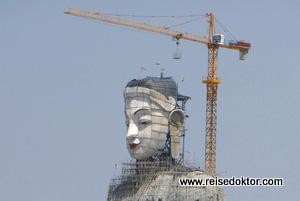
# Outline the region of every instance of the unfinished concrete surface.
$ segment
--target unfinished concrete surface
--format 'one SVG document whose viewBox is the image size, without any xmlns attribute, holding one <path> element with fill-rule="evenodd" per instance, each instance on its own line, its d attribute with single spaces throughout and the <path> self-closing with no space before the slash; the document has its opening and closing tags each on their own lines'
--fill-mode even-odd
<svg viewBox="0 0 300 201">
<path fill-rule="evenodd" d="M 122 164 L 121 174 L 115 178 L 113 178 L 109 187 L 108 201 L 151 201 L 197 201 L 195 200 L 204 201 L 224 201 L 224 192 L 222 187 L 218 186 L 203 186 L 201 187 L 181 186 L 179 182 L 179 178 L 189 178 L 198 179 L 213 178 L 206 174 L 201 170 L 189 165 L 180 164 L 172 165 L 166 161 L 156 161 L 154 162 L 140 162 L 126 163 Z"/>
</svg>

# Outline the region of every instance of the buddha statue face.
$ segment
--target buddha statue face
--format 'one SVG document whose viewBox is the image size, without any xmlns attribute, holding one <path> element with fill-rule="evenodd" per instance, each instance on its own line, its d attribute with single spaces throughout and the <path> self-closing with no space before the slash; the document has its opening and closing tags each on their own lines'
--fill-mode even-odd
<svg viewBox="0 0 300 201">
<path fill-rule="evenodd" d="M 170 114 L 176 113 L 175 117 L 178 116 L 178 112 L 173 113 L 177 102 L 173 96 L 167 96 L 153 89 L 147 88 L 144 86 L 127 86 L 124 93 L 125 103 L 125 113 L 127 129 L 126 140 L 128 150 L 131 156 L 136 159 L 145 159 L 151 156 L 160 155 L 164 150 L 166 144 L 167 136 L 170 130 L 170 124 L 174 125 L 170 119 Z M 180 136 L 177 144 L 179 149 L 180 141 Z M 182 127 L 178 128 L 182 131 Z M 176 148 L 174 144 L 172 148 Z"/>
</svg>

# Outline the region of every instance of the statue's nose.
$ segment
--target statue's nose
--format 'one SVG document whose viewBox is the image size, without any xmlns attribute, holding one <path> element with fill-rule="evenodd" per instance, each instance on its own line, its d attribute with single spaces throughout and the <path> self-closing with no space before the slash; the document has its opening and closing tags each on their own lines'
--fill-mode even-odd
<svg viewBox="0 0 300 201">
<path fill-rule="evenodd" d="M 136 138 L 138 135 L 138 127 L 132 122 L 130 122 L 128 128 L 126 137 L 129 138 Z"/>
</svg>

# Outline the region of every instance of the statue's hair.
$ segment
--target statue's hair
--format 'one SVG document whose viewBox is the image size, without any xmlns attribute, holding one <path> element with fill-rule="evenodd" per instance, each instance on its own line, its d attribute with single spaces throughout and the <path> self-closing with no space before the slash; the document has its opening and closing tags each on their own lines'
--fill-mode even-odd
<svg viewBox="0 0 300 201">
<path fill-rule="evenodd" d="M 172 77 L 163 78 L 149 77 L 145 77 L 147 78 L 139 79 L 140 80 L 135 79 L 131 80 L 126 86 L 126 88 L 129 87 L 134 87 L 138 86 L 148 88 L 156 91 L 166 96 L 167 97 L 171 96 L 174 97 L 175 100 L 177 100 L 178 90 L 176 83 Z"/>
</svg>

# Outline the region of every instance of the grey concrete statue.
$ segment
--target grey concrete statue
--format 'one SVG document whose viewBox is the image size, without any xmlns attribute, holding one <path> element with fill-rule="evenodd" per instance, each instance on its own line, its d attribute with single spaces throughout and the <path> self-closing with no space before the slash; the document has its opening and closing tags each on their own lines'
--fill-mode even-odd
<svg viewBox="0 0 300 201">
<path fill-rule="evenodd" d="M 125 107 L 125 112 L 127 128 L 126 138 L 128 151 L 133 158 L 138 159 L 145 159 L 151 156 L 156 156 L 161 154 L 165 147 L 168 133 L 170 133 L 171 157 L 177 159 L 180 155 L 180 140 L 185 120 L 185 113 L 180 109 L 175 109 L 178 92 L 175 81 L 171 78 L 156 78 L 149 77 L 139 80 L 133 80 L 128 83 L 124 91 Z"/>
<path fill-rule="evenodd" d="M 127 85 L 124 92 L 125 106 L 125 112 L 127 128 L 126 140 L 127 144 L 127 148 L 131 156 L 138 160 L 127 163 L 123 163 L 120 176 L 113 178 L 109 187 L 108 197 L 107 201 L 131 201 L 135 200 L 146 201 L 153 200 L 157 201 L 176 200 L 184 200 L 188 201 L 203 200 L 213 200 L 224 201 L 224 196 L 223 189 L 219 186 L 208 186 L 202 187 L 180 186 L 179 178 L 203 179 L 214 178 L 209 175 L 207 175 L 199 168 L 190 164 L 184 164 L 180 159 L 180 143 L 186 116 L 177 103 L 177 101 L 182 101 L 181 107 L 184 108 L 183 102 L 190 98 L 179 94 L 175 81 L 171 78 L 156 78 L 148 77 L 143 79 L 130 81 Z"/>
</svg>

